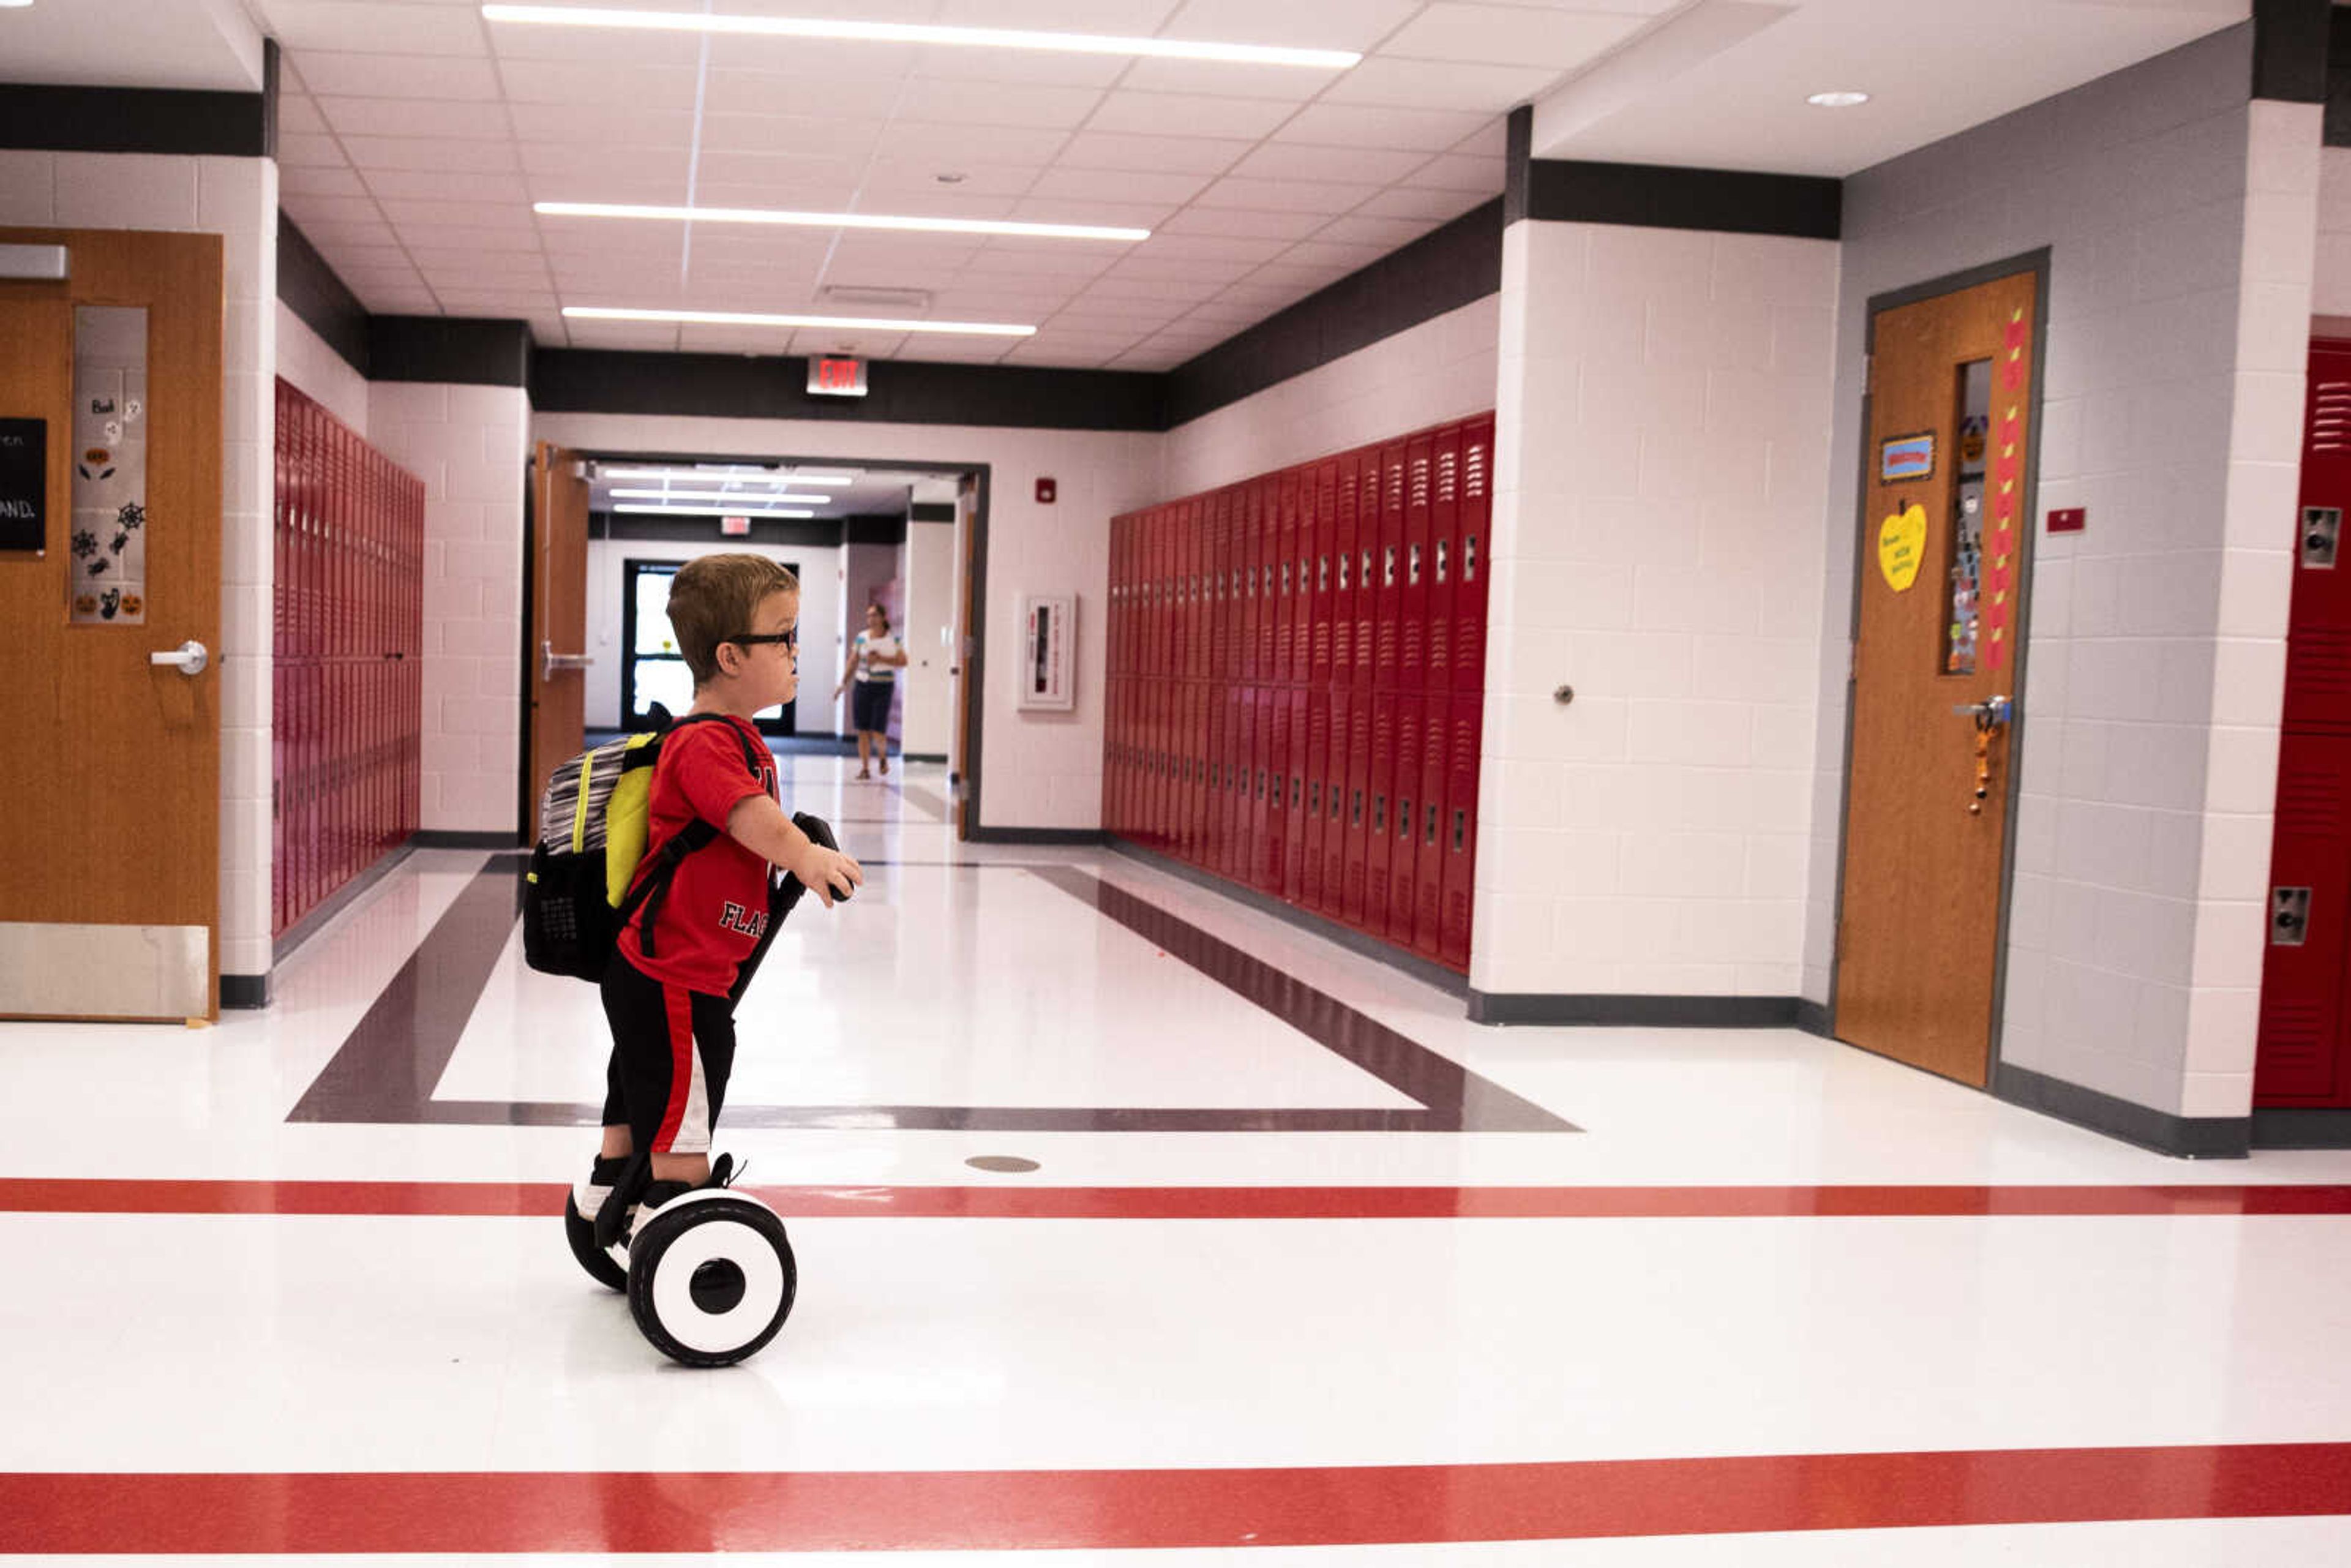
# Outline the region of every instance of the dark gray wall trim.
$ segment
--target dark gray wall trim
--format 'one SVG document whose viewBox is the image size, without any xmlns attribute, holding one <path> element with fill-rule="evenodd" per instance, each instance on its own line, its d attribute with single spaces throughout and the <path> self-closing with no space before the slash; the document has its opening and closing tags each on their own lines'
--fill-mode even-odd
<svg viewBox="0 0 2351 1568">
<path fill-rule="evenodd" d="M 2252 1113 L 2252 1145 L 2257 1149 L 2351 1149 L 2351 1110 L 2308 1108 L 2256 1108 Z"/>
<path fill-rule="evenodd" d="M 2324 131 L 2324 142 L 2330 146 L 2351 146 L 2351 9 L 2336 7 L 2330 17 L 2327 48 Z"/>
<path fill-rule="evenodd" d="M 956 507 L 953 502 L 935 503 L 911 503 L 908 520 L 912 522 L 935 523 L 953 523 L 956 517 Z"/>
<path fill-rule="evenodd" d="M 1471 1021 L 1495 1025 L 1609 1026 L 1723 1029 L 1792 1028 L 1798 1023 L 1799 998 L 1789 997 L 1725 997 L 1675 995 L 1486 993 L 1473 988 L 1468 992 Z"/>
<path fill-rule="evenodd" d="M 526 321 L 402 316 L 374 316 L 369 320 L 369 376 L 375 381 L 528 387 L 533 356 L 530 329 Z"/>
<path fill-rule="evenodd" d="M 265 37 L 263 62 L 263 137 L 262 156 L 277 159 L 279 152 L 279 123 L 281 54 L 278 43 L 274 37 Z"/>
<path fill-rule="evenodd" d="M 2186 1158 L 2242 1158 L 2250 1153 L 2252 1118 L 2188 1118 L 2146 1107 L 2002 1061 L 1997 1065 L 1991 1092 L 2002 1100 L 2157 1152 Z"/>
<path fill-rule="evenodd" d="M 367 310 L 282 209 L 277 217 L 277 296 L 362 378 L 369 376 L 371 318 Z"/>
<path fill-rule="evenodd" d="M 841 530 L 843 545 L 897 546 L 906 542 L 907 518 L 900 515 L 881 516 L 861 515 L 841 519 Z"/>
<path fill-rule="evenodd" d="M 2253 98 L 2320 104 L 2327 100 L 2330 42 L 2335 9 L 2329 0 L 2253 0 L 2253 69 L 2252 91 Z"/>
<path fill-rule="evenodd" d="M 862 398 L 813 397 L 807 393 L 804 358 L 551 349 L 536 355 L 529 382 L 534 410 L 542 413 L 593 413 L 1092 430 L 1161 430 L 1162 377 L 1149 373 L 895 361 L 875 362 L 869 369 L 870 393 Z"/>
<path fill-rule="evenodd" d="M 265 1009 L 270 1004 L 272 977 L 270 974 L 241 975 L 223 973 L 219 977 L 220 1005 L 223 1009 L 242 1010 Z"/>
<path fill-rule="evenodd" d="M 978 826 L 968 832 L 967 842 L 1097 846 L 1106 841 L 1102 830 Z"/>
<path fill-rule="evenodd" d="M 1834 1039 L 1830 1009 L 1826 1004 L 1804 998 L 1798 998 L 1794 1027 L 1809 1034 L 1830 1040 Z"/>
<path fill-rule="evenodd" d="M 1820 177 L 1570 161 L 1535 160 L 1530 164 L 1527 217 L 1540 221 L 1576 222 L 1779 235 L 1834 240 L 1841 236 L 1842 182 Z"/>
<path fill-rule="evenodd" d="M 1533 112 L 1532 105 L 1520 105 L 1511 110 L 1506 119 L 1506 160 L 1502 220 L 1504 226 L 1527 219 L 1531 215 L 1532 156 L 1531 148 Z"/>
<path fill-rule="evenodd" d="M 0 147 L 16 150 L 263 157 L 270 150 L 272 107 L 266 93 L 12 84 L 0 84 Z"/>
<path fill-rule="evenodd" d="M 511 851 L 518 847 L 518 834 L 511 831 L 449 831 L 428 830 L 413 834 L 411 844 L 417 849 L 496 850 Z"/>
<path fill-rule="evenodd" d="M 1167 372 L 1166 418 L 1160 429 L 1175 427 L 1495 292 L 1500 288 L 1502 202 L 1498 196 Z"/>
<path fill-rule="evenodd" d="M 946 753 L 923 753 L 901 752 L 902 762 L 913 763 L 946 764 L 949 759 Z"/>
<path fill-rule="evenodd" d="M 1246 886 L 1113 835 L 1107 841 L 1112 851 L 1165 873 L 1250 907 L 1355 954 L 1389 966 L 1457 998 L 1468 995 L 1465 977 L 1410 952 L 1250 887 Z"/>
</svg>

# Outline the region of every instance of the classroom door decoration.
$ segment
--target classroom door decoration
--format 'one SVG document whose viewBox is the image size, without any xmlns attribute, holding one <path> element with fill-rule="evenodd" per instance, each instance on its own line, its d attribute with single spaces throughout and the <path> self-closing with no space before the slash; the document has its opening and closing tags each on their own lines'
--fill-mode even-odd
<svg viewBox="0 0 2351 1568">
<path fill-rule="evenodd" d="M 146 401 L 148 312 L 145 307 L 76 307 L 74 331 L 74 409 L 68 580 L 71 622 L 78 624 L 142 624 L 146 622 L 147 448 Z"/>
</svg>

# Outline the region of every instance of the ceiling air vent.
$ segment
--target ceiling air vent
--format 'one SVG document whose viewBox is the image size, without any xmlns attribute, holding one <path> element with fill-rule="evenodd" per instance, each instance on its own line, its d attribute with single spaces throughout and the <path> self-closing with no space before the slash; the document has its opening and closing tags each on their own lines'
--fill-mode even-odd
<svg viewBox="0 0 2351 1568">
<path fill-rule="evenodd" d="M 905 312 L 925 311 L 930 308 L 932 298 L 930 291 L 916 288 L 838 285 L 829 285 L 820 288 L 820 297 L 829 303 L 843 306 Z"/>
</svg>

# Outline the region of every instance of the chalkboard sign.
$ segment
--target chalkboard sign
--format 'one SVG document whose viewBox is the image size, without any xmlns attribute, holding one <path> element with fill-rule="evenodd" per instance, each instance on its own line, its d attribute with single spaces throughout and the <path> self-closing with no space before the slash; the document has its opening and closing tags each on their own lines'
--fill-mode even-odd
<svg viewBox="0 0 2351 1568">
<path fill-rule="evenodd" d="M 46 421 L 38 419 L 0 419 L 0 550 L 39 551 L 45 549 L 46 494 Z"/>
</svg>

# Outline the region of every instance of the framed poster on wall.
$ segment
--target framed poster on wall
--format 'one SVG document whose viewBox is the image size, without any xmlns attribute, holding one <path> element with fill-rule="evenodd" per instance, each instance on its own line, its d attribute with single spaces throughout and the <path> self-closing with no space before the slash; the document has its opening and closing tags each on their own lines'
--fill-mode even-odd
<svg viewBox="0 0 2351 1568">
<path fill-rule="evenodd" d="M 1019 667 L 1020 691 L 1019 708 L 1067 711 L 1074 709 L 1074 596 L 1066 595 L 1028 595 L 1023 598 L 1024 639 Z"/>
</svg>

